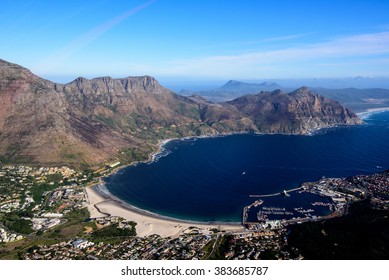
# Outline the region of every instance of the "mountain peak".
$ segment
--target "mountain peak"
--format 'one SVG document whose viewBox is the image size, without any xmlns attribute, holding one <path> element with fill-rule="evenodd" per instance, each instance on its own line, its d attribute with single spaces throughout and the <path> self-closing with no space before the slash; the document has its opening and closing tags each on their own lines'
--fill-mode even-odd
<svg viewBox="0 0 389 280">
<path fill-rule="evenodd" d="M 242 84 L 242 82 L 235 80 L 230 80 L 221 87 L 220 88 L 230 87 L 235 86 L 240 86 L 238 85 Z"/>
<path fill-rule="evenodd" d="M 314 94 L 307 86 L 303 86 L 298 89 L 290 93 L 291 96 L 300 95 L 309 95 Z"/>
<path fill-rule="evenodd" d="M 275 90 L 270 93 L 273 95 L 275 95 L 283 93 L 283 91 L 279 89 Z"/>
<path fill-rule="evenodd" d="M 77 77 L 76 79 L 71 82 L 84 82 L 88 80 L 87 78 L 83 77 Z"/>
<path fill-rule="evenodd" d="M 309 91 L 310 90 L 309 87 L 305 86 L 300 87 L 298 90 L 305 91 Z"/>
<path fill-rule="evenodd" d="M 238 92 L 246 94 L 253 94 L 257 92 L 264 91 L 269 91 L 281 88 L 282 87 L 273 82 L 251 83 L 243 82 L 235 80 L 229 80 L 229 81 L 217 90 L 233 92 Z"/>
</svg>

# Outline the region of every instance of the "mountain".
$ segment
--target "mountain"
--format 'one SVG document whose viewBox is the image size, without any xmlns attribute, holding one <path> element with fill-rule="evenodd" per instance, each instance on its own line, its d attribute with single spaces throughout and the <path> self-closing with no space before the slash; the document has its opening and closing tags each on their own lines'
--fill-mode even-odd
<svg viewBox="0 0 389 280">
<path fill-rule="evenodd" d="M 375 88 L 362 89 L 352 88 L 336 89 L 318 88 L 313 89 L 320 94 L 329 98 L 333 99 L 337 101 L 343 105 L 355 111 L 365 111 L 366 109 L 375 108 L 389 107 L 389 89 Z"/>
<path fill-rule="evenodd" d="M 364 111 L 371 108 L 376 108 L 389 107 L 389 89 L 379 88 L 368 88 L 364 89 L 352 88 L 334 88 L 314 87 L 313 90 L 317 93 L 339 102 L 344 106 L 357 112 Z M 195 92 L 188 90 L 182 90 L 181 94 L 186 96 L 191 95 L 199 95 L 211 100 L 220 102 L 232 100 L 246 94 L 252 94 L 264 91 L 272 91 L 278 89 L 288 90 L 288 88 L 282 87 L 276 83 L 272 82 L 254 83 L 246 83 L 234 80 L 231 80 L 222 86 L 214 90 L 199 91 Z M 333 86 L 338 85 L 342 85 L 339 80 L 333 79 L 327 79 L 327 83 L 333 83 Z M 314 80 L 308 80 L 306 81 L 315 84 Z M 363 79 L 359 77 L 354 79 Z"/>
<path fill-rule="evenodd" d="M 246 94 L 254 93 L 262 91 L 269 91 L 279 89 L 282 87 L 276 83 L 272 82 L 254 83 L 250 83 L 242 82 L 234 80 L 229 80 L 229 81 L 218 89 L 220 91 L 227 91 L 238 92 Z"/>
<path fill-rule="evenodd" d="M 341 105 L 337 102 L 319 95 L 313 92 L 306 87 L 303 87 L 290 93 L 284 93 L 280 90 L 269 92 L 263 92 L 256 95 L 247 95 L 228 102 L 227 103 L 232 105 L 238 109 L 238 111 L 250 117 L 261 132 L 268 133 L 288 133 L 303 134 L 308 133 L 314 129 L 330 126 L 333 124 L 343 124 L 352 125 L 362 123 L 360 119 L 351 111 Z"/>
<path fill-rule="evenodd" d="M 40 78 L 21 66 L 0 60 L 0 161 L 5 162 L 47 165 L 68 164 L 79 168 L 96 167 L 106 162 L 116 160 L 126 163 L 136 160 L 144 160 L 157 146 L 158 141 L 163 139 L 237 132 L 291 133 L 304 134 L 313 129 L 340 124 L 357 124 L 361 122 L 357 116 L 337 103 L 313 93 L 308 88 L 303 88 L 289 94 L 278 92 L 264 92 L 239 98 L 230 102 L 214 103 L 198 96 L 186 97 L 178 95 L 160 85 L 154 78 L 147 76 L 114 79 L 110 77 L 103 77 L 92 79 L 78 78 L 68 84 L 59 84 Z"/>
<path fill-rule="evenodd" d="M 193 95 L 197 95 L 202 96 L 210 100 L 217 101 L 224 101 L 231 100 L 237 97 L 241 96 L 245 94 L 254 94 L 263 91 L 271 91 L 282 88 L 281 86 L 276 83 L 272 82 L 254 83 L 249 83 L 233 80 L 229 80 L 226 84 L 214 90 L 198 91 L 183 90 L 179 93 L 186 96 Z"/>
</svg>

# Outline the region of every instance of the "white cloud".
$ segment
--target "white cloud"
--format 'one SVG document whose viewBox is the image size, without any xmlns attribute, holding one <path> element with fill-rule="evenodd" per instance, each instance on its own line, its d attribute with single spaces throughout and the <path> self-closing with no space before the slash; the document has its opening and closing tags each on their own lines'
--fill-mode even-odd
<svg viewBox="0 0 389 280">
<path fill-rule="evenodd" d="M 277 37 L 267 38 L 260 41 L 264 42 L 268 42 L 283 41 L 295 39 L 307 36 L 313 34 L 313 32 L 311 32 L 307 33 L 295 34 L 283 36 Z"/>
<path fill-rule="evenodd" d="M 159 67 L 150 67 L 150 71 L 158 74 L 169 75 L 198 76 L 198 77 L 205 76 L 221 77 L 225 76 L 234 77 L 257 77 L 259 74 L 268 73 L 272 74 L 290 72 L 295 67 L 297 73 L 300 66 L 310 64 L 314 65 L 324 61 L 328 63 L 338 63 L 344 59 L 350 60 L 354 59 L 360 61 L 364 59 L 370 59 L 375 56 L 389 55 L 389 32 L 379 32 L 381 33 L 363 34 L 338 38 L 330 41 L 295 47 L 273 50 L 243 53 L 236 55 L 210 56 L 186 59 L 175 60 L 164 64 Z M 315 70 L 305 69 L 307 73 L 304 75 L 309 76 L 309 71 Z M 344 73 L 343 76 L 349 75 L 349 73 Z"/>
</svg>

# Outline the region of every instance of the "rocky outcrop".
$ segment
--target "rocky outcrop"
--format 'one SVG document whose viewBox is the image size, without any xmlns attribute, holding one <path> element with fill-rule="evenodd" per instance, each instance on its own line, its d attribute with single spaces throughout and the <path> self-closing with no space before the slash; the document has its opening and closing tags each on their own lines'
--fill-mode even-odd
<svg viewBox="0 0 389 280">
<path fill-rule="evenodd" d="M 0 59 L 0 161 L 5 162 L 36 163 L 47 165 L 65 163 L 77 166 L 96 166 L 103 162 L 119 158 L 123 161 L 131 161 L 139 158 L 139 151 L 145 155 L 154 148 L 158 140 L 167 138 L 237 132 L 292 133 L 303 134 L 317 128 L 341 124 L 356 124 L 361 123 L 357 116 L 338 103 L 315 94 L 305 87 L 289 94 L 278 91 L 248 95 L 226 103 L 213 103 L 200 97 L 183 97 L 163 87 L 152 77 L 146 76 L 117 79 L 106 77 L 91 79 L 79 78 L 67 84 L 57 84 L 38 77 L 25 68 Z"/>
<path fill-rule="evenodd" d="M 263 92 L 256 95 L 249 95 L 241 97 L 227 103 L 233 105 L 242 113 L 253 120 L 259 131 L 266 133 L 281 133 L 304 134 L 308 133 L 316 129 L 338 125 L 353 125 L 362 123 L 358 116 L 335 101 L 329 99 L 314 93 L 306 87 L 303 87 L 288 94 L 278 90 L 271 92 Z"/>
</svg>

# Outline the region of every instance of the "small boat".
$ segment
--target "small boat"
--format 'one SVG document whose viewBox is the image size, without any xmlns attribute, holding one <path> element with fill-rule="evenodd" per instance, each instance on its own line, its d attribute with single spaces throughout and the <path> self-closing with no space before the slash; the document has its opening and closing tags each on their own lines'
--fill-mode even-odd
<svg viewBox="0 0 389 280">
<path fill-rule="evenodd" d="M 242 175 L 245 175 L 246 173 L 247 172 L 242 172 Z"/>
<path fill-rule="evenodd" d="M 285 196 L 286 197 L 290 197 L 290 195 L 285 191 L 287 190 L 283 190 L 281 193 L 281 195 Z"/>
</svg>

